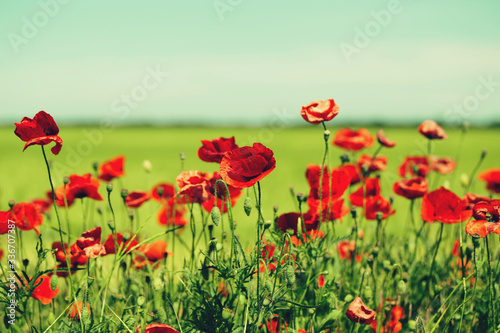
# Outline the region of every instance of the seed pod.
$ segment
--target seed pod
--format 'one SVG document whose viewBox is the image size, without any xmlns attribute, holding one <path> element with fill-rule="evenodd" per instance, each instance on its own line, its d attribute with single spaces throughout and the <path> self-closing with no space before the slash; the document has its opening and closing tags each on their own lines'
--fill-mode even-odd
<svg viewBox="0 0 500 333">
<path fill-rule="evenodd" d="M 247 216 L 249 216 L 251 212 L 252 208 L 252 202 L 250 198 L 248 197 L 246 197 L 244 201 L 244 210 Z"/>
<path fill-rule="evenodd" d="M 216 227 L 217 226 L 218 226 L 220 222 L 221 218 L 221 214 L 219 208 L 216 206 L 214 206 L 211 211 L 211 217 L 212 221 Z"/>
</svg>

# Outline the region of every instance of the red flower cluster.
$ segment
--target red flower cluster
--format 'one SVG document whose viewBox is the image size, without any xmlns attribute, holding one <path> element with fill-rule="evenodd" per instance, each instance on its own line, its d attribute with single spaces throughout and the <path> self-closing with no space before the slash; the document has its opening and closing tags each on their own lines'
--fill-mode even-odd
<svg viewBox="0 0 500 333">
<path fill-rule="evenodd" d="M 482 238 L 486 237 L 488 234 L 493 233 L 500 235 L 500 200 L 489 200 L 485 201 L 480 201 L 473 206 L 472 210 L 472 214 L 475 220 L 471 220 L 467 222 L 466 227 L 466 233 L 472 236 L 476 235 Z"/>
</svg>

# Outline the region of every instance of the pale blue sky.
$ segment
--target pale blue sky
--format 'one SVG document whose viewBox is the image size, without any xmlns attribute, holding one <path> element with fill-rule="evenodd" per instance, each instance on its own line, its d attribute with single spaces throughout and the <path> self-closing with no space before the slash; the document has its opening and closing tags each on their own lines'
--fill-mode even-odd
<svg viewBox="0 0 500 333">
<path fill-rule="evenodd" d="M 58 123 L 112 121 L 117 125 L 138 122 L 162 123 L 266 124 L 279 112 L 290 123 L 301 123 L 300 107 L 316 99 L 334 98 L 340 107 L 339 123 L 376 121 L 401 123 L 431 118 L 444 124 L 454 124 L 466 119 L 473 123 L 500 122 L 500 0 L 417 0 L 363 1 L 331 0 L 304 1 L 264 0 L 155 0 L 145 1 L 50 0 L 32 1 L 4 0 L 0 4 L 0 123 L 12 123 L 43 109 L 52 114 Z M 156 81 L 151 75 L 152 71 L 167 73 L 156 76 Z"/>
</svg>

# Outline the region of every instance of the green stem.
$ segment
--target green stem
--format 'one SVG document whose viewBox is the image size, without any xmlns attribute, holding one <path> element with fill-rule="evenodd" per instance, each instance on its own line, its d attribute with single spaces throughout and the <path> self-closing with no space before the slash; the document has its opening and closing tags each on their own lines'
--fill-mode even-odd
<svg viewBox="0 0 500 333">
<path fill-rule="evenodd" d="M 444 225 L 445 224 L 441 223 L 438 241 L 437 242 L 435 251 L 433 257 L 429 274 L 428 279 L 426 283 L 426 288 L 424 288 L 424 294 L 429 284 L 429 283 L 432 278 L 433 269 L 435 264 L 435 261 L 439 248 L 442 238 L 443 231 Z"/>
<path fill-rule="evenodd" d="M 488 277 L 489 291 L 489 295 L 490 311 L 488 315 L 488 319 L 491 324 L 493 325 L 489 327 L 497 328 L 496 327 L 495 306 L 493 300 L 493 291 L 492 276 L 491 265 L 491 261 L 488 238 L 486 236 L 485 240 L 487 256 L 487 271 Z"/>
</svg>

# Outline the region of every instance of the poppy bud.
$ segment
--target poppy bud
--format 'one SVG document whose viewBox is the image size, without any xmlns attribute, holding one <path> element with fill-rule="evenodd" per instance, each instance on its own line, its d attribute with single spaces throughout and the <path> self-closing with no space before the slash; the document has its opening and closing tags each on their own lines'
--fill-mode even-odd
<svg viewBox="0 0 500 333">
<path fill-rule="evenodd" d="M 397 285 L 397 290 L 399 294 L 402 294 L 400 295 L 406 294 L 406 285 L 404 281 L 405 280 L 399 280 L 398 284 Z"/>
<path fill-rule="evenodd" d="M 219 208 L 216 206 L 214 206 L 211 211 L 211 217 L 212 221 L 216 227 L 217 226 L 218 226 L 220 222 L 221 218 L 221 214 Z"/>
<path fill-rule="evenodd" d="M 368 176 L 369 169 L 369 165 L 367 164 L 363 164 L 361 167 L 363 176 L 366 176 L 364 177 Z"/>
<path fill-rule="evenodd" d="M 273 208 L 273 212 L 276 213 L 277 213 L 277 212 L 279 208 L 279 206 L 278 205 L 274 205 Z"/>
<path fill-rule="evenodd" d="M 52 291 L 55 291 L 58 286 L 58 278 L 57 274 L 53 274 L 51 277 L 50 282 L 50 287 Z"/>
<path fill-rule="evenodd" d="M 381 222 L 383 217 L 383 212 L 378 211 L 376 214 L 376 218 L 377 222 Z"/>
<path fill-rule="evenodd" d="M 300 192 L 296 194 L 297 199 L 299 202 L 303 202 L 304 200 L 304 194 L 301 192 Z"/>
<path fill-rule="evenodd" d="M 220 252 L 221 251 L 223 247 L 221 243 L 217 243 L 216 246 L 217 253 L 218 252 Z"/>
<path fill-rule="evenodd" d="M 27 268 L 27 267 L 29 264 L 29 259 L 24 259 L 22 262 L 25 268 Z"/>
<path fill-rule="evenodd" d="M 389 201 L 390 205 L 392 205 L 394 201 L 394 196 L 389 196 Z"/>
<path fill-rule="evenodd" d="M 350 212 L 353 219 L 355 219 L 357 216 L 357 211 L 355 207 L 353 207 L 355 206 L 351 207 Z"/>
<path fill-rule="evenodd" d="M 138 297 L 136 303 L 137 301 L 137 305 L 139 306 L 141 306 L 145 303 L 146 299 L 145 297 L 141 295 L 141 296 Z"/>
<path fill-rule="evenodd" d="M 345 296 L 344 301 L 344 302 L 349 303 L 353 301 L 354 297 L 350 294 L 349 294 Z"/>
<path fill-rule="evenodd" d="M 113 185 L 110 181 L 108 184 L 107 182 L 106 189 L 109 194 L 110 193 L 113 191 Z"/>
<path fill-rule="evenodd" d="M 341 162 L 342 164 L 349 163 L 350 161 L 349 157 L 347 153 L 343 153 L 340 157 Z"/>
<path fill-rule="evenodd" d="M 266 296 L 263 301 L 263 306 L 267 306 L 272 302 L 272 298 L 268 296 Z"/>
<path fill-rule="evenodd" d="M 224 320 L 228 320 L 229 319 L 233 316 L 233 312 L 232 310 L 227 308 L 223 308 L 222 313 L 222 317 Z"/>
<path fill-rule="evenodd" d="M 392 266 L 389 260 L 384 260 L 383 263 L 383 267 L 386 271 L 390 271 L 392 268 Z"/>
<path fill-rule="evenodd" d="M 367 285 L 364 289 L 363 297 L 369 302 L 370 302 L 373 296 L 373 292 L 370 286 Z"/>
<path fill-rule="evenodd" d="M 328 141 L 331 133 L 329 130 L 325 130 L 324 133 L 324 140 L 327 141 Z"/>
<path fill-rule="evenodd" d="M 408 327 L 411 331 L 415 331 L 416 329 L 416 321 L 412 320 L 409 320 L 408 323 Z"/>
<path fill-rule="evenodd" d="M 143 163 L 143 169 L 148 173 L 150 173 L 152 170 L 152 165 L 150 161 L 148 160 L 144 160 Z"/>
<path fill-rule="evenodd" d="M 268 221 L 265 221 L 263 226 L 265 230 L 266 229 L 269 229 L 271 227 L 272 223 L 270 220 L 266 220 Z"/>
<path fill-rule="evenodd" d="M 249 216 L 251 212 L 252 208 L 252 202 L 250 198 L 248 197 L 246 197 L 244 201 L 244 210 L 247 216 Z"/>
<path fill-rule="evenodd" d="M 209 254 L 215 250 L 216 250 L 217 242 L 217 240 L 215 239 L 213 239 L 209 241 L 208 248 L 208 254 Z"/>
<path fill-rule="evenodd" d="M 292 265 L 288 265 L 286 269 L 286 276 L 287 282 L 289 286 L 293 285 L 295 282 L 295 273 L 294 268 Z"/>
<path fill-rule="evenodd" d="M 181 161 L 184 161 L 186 158 L 186 153 L 184 152 L 180 152 L 179 155 Z"/>
<path fill-rule="evenodd" d="M 115 225 L 113 220 L 109 220 L 107 224 L 109 228 L 112 232 L 115 230 Z"/>
<path fill-rule="evenodd" d="M 481 153 L 481 159 L 484 159 L 486 157 L 487 153 L 488 152 L 486 148 L 484 148 Z"/>
<path fill-rule="evenodd" d="M 92 167 L 95 172 L 99 171 L 98 170 L 99 164 L 99 162 L 95 161 L 92 163 Z"/>
<path fill-rule="evenodd" d="M 463 173 L 460 178 L 461 184 L 465 189 L 469 184 L 469 178 L 467 174 Z"/>
<path fill-rule="evenodd" d="M 480 235 L 476 233 L 472 234 L 472 239 L 474 248 L 478 248 L 480 245 Z"/>
<path fill-rule="evenodd" d="M 128 214 L 131 221 L 133 221 L 134 217 L 134 211 L 132 210 L 128 210 Z"/>
<path fill-rule="evenodd" d="M 265 281 L 265 286 L 268 291 L 271 292 L 273 288 L 273 287 L 272 283 L 268 280 Z"/>
<path fill-rule="evenodd" d="M 161 198 L 164 192 L 164 188 L 162 186 L 158 186 L 156 190 L 157 193 L 160 198 Z"/>
<path fill-rule="evenodd" d="M 65 176 L 63 179 L 63 184 L 65 185 L 69 184 L 70 180 L 69 181 L 69 177 Z"/>
<path fill-rule="evenodd" d="M 371 253 L 367 258 L 367 262 L 368 264 L 372 269 L 374 261 L 374 257 Z"/>
<path fill-rule="evenodd" d="M 364 236 L 364 232 L 363 230 L 359 230 L 358 235 L 359 239 L 362 240 L 363 240 Z"/>
<path fill-rule="evenodd" d="M 122 189 L 121 191 L 121 195 L 122 199 L 126 200 L 125 199 L 128 195 L 128 190 L 126 189 Z"/>
<path fill-rule="evenodd" d="M 101 206 L 97 206 L 96 209 L 99 215 L 102 215 L 102 210 Z"/>
<path fill-rule="evenodd" d="M 12 208 L 15 204 L 15 200 L 10 199 L 8 203 L 10 209 L 11 208 L 12 210 Z"/>
<path fill-rule="evenodd" d="M 378 246 L 374 247 L 371 251 L 371 255 L 372 253 L 375 258 L 377 257 L 379 252 L 380 252 L 380 248 Z"/>
</svg>

